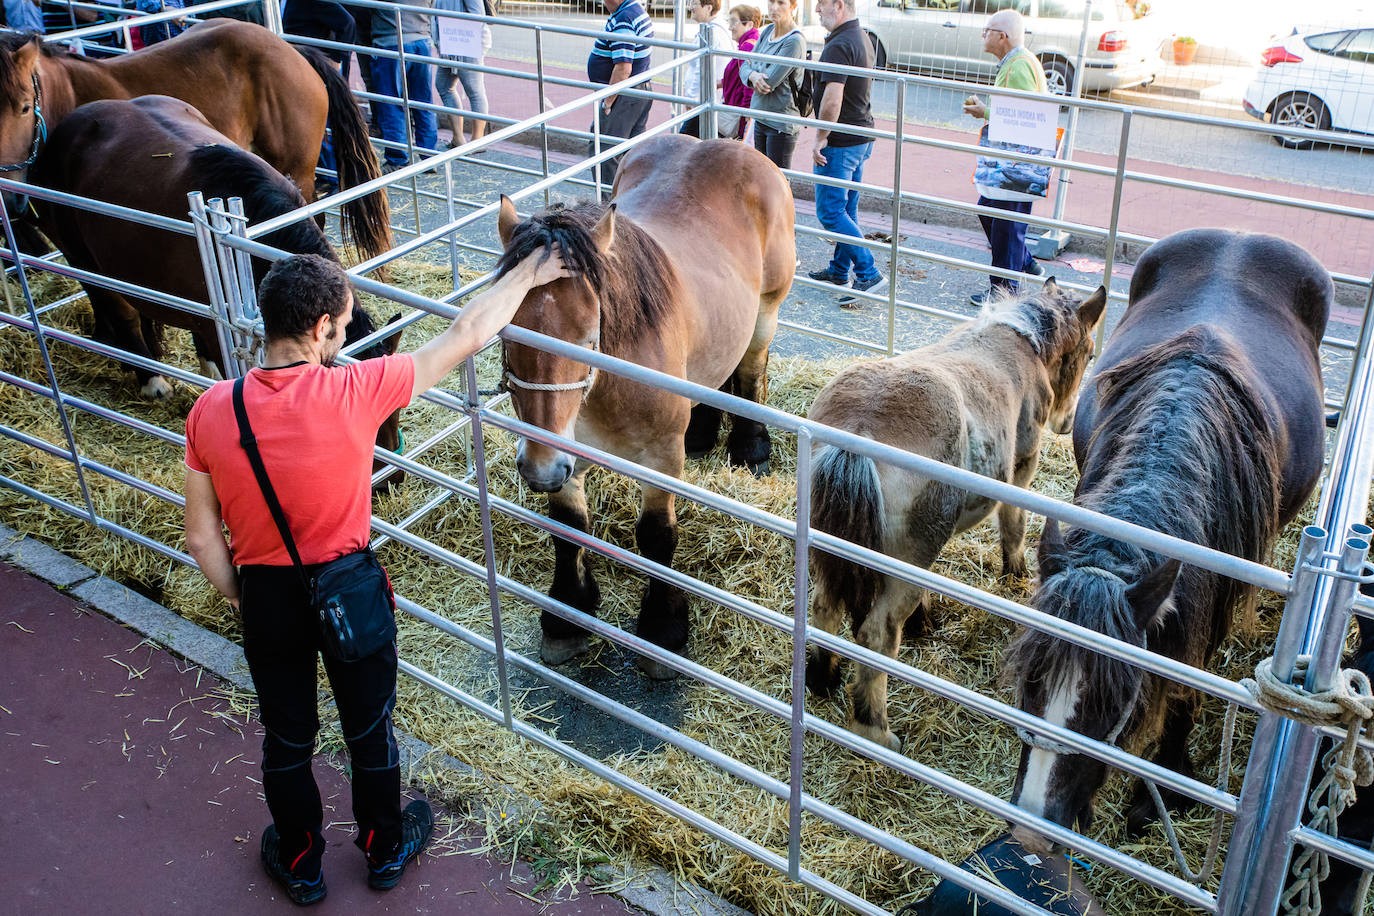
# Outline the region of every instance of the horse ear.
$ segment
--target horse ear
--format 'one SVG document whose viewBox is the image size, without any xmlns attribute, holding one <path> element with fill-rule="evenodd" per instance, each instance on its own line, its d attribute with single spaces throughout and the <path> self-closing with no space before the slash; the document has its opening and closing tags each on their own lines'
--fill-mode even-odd
<svg viewBox="0 0 1374 916">
<path fill-rule="evenodd" d="M 398 331 L 383 340 L 383 348 L 387 355 L 394 355 L 399 348 L 402 333 Z M 403 313 L 398 312 L 386 322 L 387 326 L 398 322 L 402 317 Z"/>
<path fill-rule="evenodd" d="M 508 246 L 513 235 L 515 229 L 519 222 L 519 218 L 513 203 L 505 194 L 500 194 L 500 208 L 498 218 L 498 234 L 503 246 Z"/>
<path fill-rule="evenodd" d="M 1060 288 L 1055 277 L 1051 276 L 1044 281 L 1042 288 L 1042 291 L 1049 294 L 1059 293 Z"/>
<path fill-rule="evenodd" d="M 603 253 L 608 252 L 614 240 L 614 226 L 616 207 L 616 203 L 611 203 L 592 231 L 592 236 L 599 250 Z"/>
<path fill-rule="evenodd" d="M 1134 612 L 1138 625 L 1144 628 L 1154 619 L 1160 607 L 1169 595 L 1174 586 L 1181 567 L 1180 561 L 1174 558 L 1170 558 L 1126 589 L 1125 597 Z"/>
<path fill-rule="evenodd" d="M 22 45 L 14 51 L 12 57 L 17 70 L 22 71 L 26 70 L 34 65 L 40 52 L 40 38 L 35 34 L 29 41 Z"/>
<path fill-rule="evenodd" d="M 1093 328 L 1101 318 L 1105 310 L 1108 294 L 1106 286 L 1101 286 L 1087 299 L 1082 302 L 1078 309 L 1078 317 L 1081 324 L 1087 328 Z"/>
<path fill-rule="evenodd" d="M 1038 543 L 1037 556 L 1039 577 L 1042 582 L 1064 570 L 1065 564 L 1064 558 L 1065 546 L 1058 522 L 1054 518 L 1046 517 L 1043 529 Z"/>
</svg>

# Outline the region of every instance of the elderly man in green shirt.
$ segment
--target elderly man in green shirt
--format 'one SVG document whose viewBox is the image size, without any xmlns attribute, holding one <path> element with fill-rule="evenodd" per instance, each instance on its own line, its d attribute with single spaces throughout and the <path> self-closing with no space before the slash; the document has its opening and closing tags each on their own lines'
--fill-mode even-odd
<svg viewBox="0 0 1374 916">
<path fill-rule="evenodd" d="M 1038 58 L 1024 47 L 1025 26 L 1023 16 L 1014 9 L 1004 9 L 991 16 L 983 32 L 983 50 L 1001 60 L 994 87 L 1045 93 L 1048 89 L 1043 67 Z M 993 266 L 1034 276 L 1043 275 L 1043 270 L 1029 253 L 1025 243 L 1026 223 L 980 215 L 980 221 L 991 249 Z M 1029 215 L 1035 196 L 1026 193 L 977 184 L 980 195 L 978 205 Z M 992 276 L 989 290 L 971 295 L 972 304 L 981 306 L 991 295 L 1002 288 L 1014 293 L 1018 290 L 1017 280 Z M 969 96 L 964 103 L 964 113 L 980 119 L 988 119 L 987 105 L 976 96 Z"/>
</svg>

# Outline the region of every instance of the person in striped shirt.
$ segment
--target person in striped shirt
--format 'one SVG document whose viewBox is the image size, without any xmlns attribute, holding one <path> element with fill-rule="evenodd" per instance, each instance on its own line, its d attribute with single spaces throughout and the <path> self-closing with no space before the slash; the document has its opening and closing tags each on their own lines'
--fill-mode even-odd
<svg viewBox="0 0 1374 916">
<path fill-rule="evenodd" d="M 605 35 L 594 43 L 586 65 L 590 82 L 612 85 L 628 79 L 647 70 L 650 64 L 650 47 L 636 39 L 653 38 L 653 23 L 639 0 L 602 0 L 610 15 L 604 27 Z M 600 125 L 603 145 L 641 134 L 645 129 L 651 104 L 651 99 L 619 95 L 606 98 L 601 104 Z M 601 164 L 599 180 L 608 185 L 613 183 L 616 170 L 615 159 Z M 594 140 L 589 146 L 589 156 L 594 153 Z"/>
</svg>

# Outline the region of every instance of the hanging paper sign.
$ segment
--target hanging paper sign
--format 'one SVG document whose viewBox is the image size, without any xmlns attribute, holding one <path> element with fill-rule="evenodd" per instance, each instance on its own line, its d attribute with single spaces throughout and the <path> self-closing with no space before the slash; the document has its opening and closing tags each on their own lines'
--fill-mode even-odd
<svg viewBox="0 0 1374 916">
<path fill-rule="evenodd" d="M 990 97 L 989 112 L 989 140 L 993 143 L 1007 143 L 1015 145 L 1045 149 L 1055 149 L 1059 116 L 1059 105 L 1057 101 L 1045 101 L 1016 97 L 994 95 Z"/>
<path fill-rule="evenodd" d="M 439 17 L 438 22 L 440 55 L 448 56 L 479 58 L 483 56 L 482 23 L 478 21 L 457 19 L 448 17 Z"/>
</svg>

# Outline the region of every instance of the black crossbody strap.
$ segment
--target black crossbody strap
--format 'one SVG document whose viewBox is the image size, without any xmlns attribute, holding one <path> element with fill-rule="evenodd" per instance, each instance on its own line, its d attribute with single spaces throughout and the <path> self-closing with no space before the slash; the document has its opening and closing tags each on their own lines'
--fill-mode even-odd
<svg viewBox="0 0 1374 916">
<path fill-rule="evenodd" d="M 310 588 L 299 553 L 263 462 L 247 416 L 243 393 L 246 376 L 242 376 L 235 381 L 233 388 L 233 404 L 240 432 L 240 442 L 248 457 L 258 483 L 285 546 L 309 596 Z"/>
</svg>

